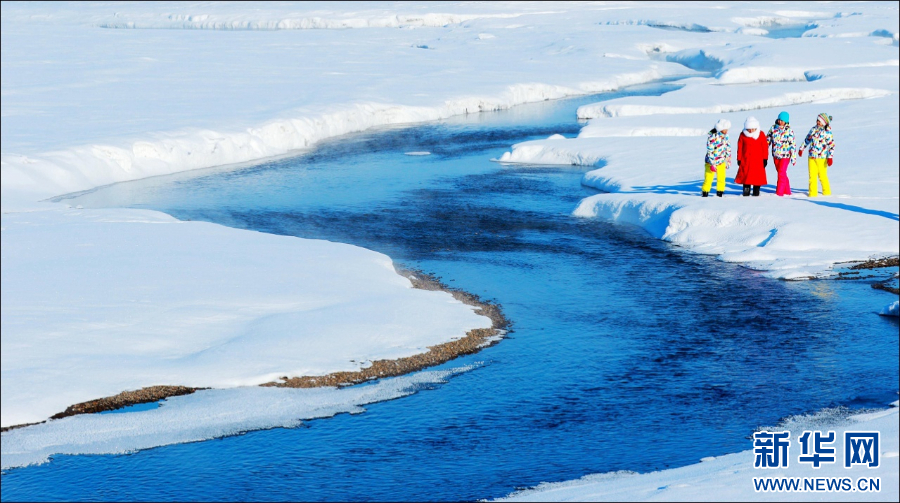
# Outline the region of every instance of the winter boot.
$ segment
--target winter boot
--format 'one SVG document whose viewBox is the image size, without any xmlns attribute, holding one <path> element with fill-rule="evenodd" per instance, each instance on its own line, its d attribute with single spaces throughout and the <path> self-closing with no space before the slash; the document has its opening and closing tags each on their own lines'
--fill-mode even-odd
<svg viewBox="0 0 900 503">
<path fill-rule="evenodd" d="M 743 191 L 742 195 L 745 196 L 745 197 L 750 195 L 751 190 L 751 186 L 749 185 L 743 185 Z"/>
<path fill-rule="evenodd" d="M 759 186 L 753 186 L 753 190 L 752 195 L 755 196 L 759 196 L 761 187 Z"/>
<path fill-rule="evenodd" d="M 724 191 L 717 191 L 716 195 L 718 196 L 716 197 L 723 197 L 724 193 Z"/>
<path fill-rule="evenodd" d="M 709 193 L 708 191 L 702 191 L 702 197 L 708 197 Z"/>
</svg>

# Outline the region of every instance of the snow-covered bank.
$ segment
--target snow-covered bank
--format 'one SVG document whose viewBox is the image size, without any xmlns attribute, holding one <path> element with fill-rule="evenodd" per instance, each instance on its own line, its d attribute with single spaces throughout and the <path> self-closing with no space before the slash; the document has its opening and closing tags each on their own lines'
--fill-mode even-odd
<svg viewBox="0 0 900 503">
<path fill-rule="evenodd" d="M 722 85 L 717 77 L 691 79 L 685 87 L 662 96 L 625 98 L 579 108 L 579 116 L 594 117 L 575 139 L 551 139 L 517 144 L 500 158 L 501 162 L 602 166 L 585 174 L 582 184 L 608 192 L 583 199 L 574 212 L 576 216 L 601 218 L 641 226 L 654 236 L 696 252 L 717 255 L 721 260 L 740 263 L 783 279 L 808 278 L 826 273 L 834 263 L 895 255 L 900 252 L 897 205 L 900 200 L 898 133 L 898 79 L 895 65 L 871 66 L 850 73 L 828 70 L 816 81 L 745 86 Z M 740 188 L 731 183 L 737 166 L 729 171 L 725 198 L 700 198 L 706 133 L 721 116 L 732 121 L 731 139 L 734 144 L 746 117 L 754 114 L 767 130 L 781 110 L 789 111 L 794 130 L 800 142 L 823 108 L 833 115 L 838 147 L 834 165 L 829 171 L 833 197 L 807 198 L 806 157 L 788 170 L 793 196 L 781 198 L 773 194 L 777 177 L 771 162 L 768 171 L 769 184 L 760 198 L 740 198 Z M 855 53 L 831 52 L 831 57 L 855 58 Z M 880 50 L 867 52 L 868 58 L 877 58 Z M 863 83 L 881 88 L 851 87 Z"/>
<path fill-rule="evenodd" d="M 272 120 L 244 131 L 217 131 L 207 130 L 166 134 L 120 146 L 104 145 L 78 146 L 64 150 L 35 155 L 3 154 L 2 159 L 2 184 L 5 201 L 17 201 L 16 197 L 24 194 L 31 199 L 40 199 L 89 189 L 103 185 L 194 169 L 259 160 L 311 147 L 321 140 L 385 125 L 407 124 L 444 119 L 456 115 L 506 109 L 519 104 L 615 90 L 626 86 L 655 81 L 665 75 L 655 68 L 643 71 L 616 75 L 609 78 L 579 83 L 575 87 L 541 84 L 519 84 L 511 86 L 497 96 L 476 97 L 455 99 L 434 107 L 418 107 L 372 103 L 348 106 L 339 111 L 321 115 Z M 19 205 L 3 206 L 3 211 L 13 211 Z"/>
<path fill-rule="evenodd" d="M 381 380 L 374 384 L 340 389 L 334 388 L 297 389 L 248 387 L 199 391 L 192 395 L 168 398 L 156 409 L 124 413 L 80 415 L 2 433 L 2 469 L 46 462 L 50 456 L 57 454 L 118 454 L 164 445 L 197 441 L 237 434 L 253 430 L 281 427 L 287 428 L 299 426 L 304 420 L 329 417 L 342 413 L 361 413 L 364 405 L 410 395 L 423 388 L 440 384 L 473 367 L 462 367 L 443 371 L 427 371 L 407 376 Z"/>
<path fill-rule="evenodd" d="M 779 198 L 770 184 L 759 198 L 741 198 L 740 188 L 732 183 L 734 168 L 729 171 L 725 198 L 699 198 L 705 137 L 704 123 L 714 123 L 715 115 L 664 116 L 651 121 L 652 127 L 638 117 L 592 121 L 576 139 L 535 141 L 516 145 L 500 161 L 556 164 L 604 165 L 584 175 L 583 184 L 609 192 L 585 198 L 573 212 L 580 217 L 597 217 L 640 226 L 655 237 L 675 243 L 691 251 L 715 255 L 726 261 L 742 263 L 781 278 L 804 278 L 823 274 L 835 263 L 898 254 L 898 157 L 897 142 L 888 140 L 898 133 L 896 118 L 897 96 L 829 105 L 835 116 L 843 117 L 844 131 L 839 132 L 840 150 L 830 175 L 834 197 L 807 198 L 805 158 L 789 170 L 793 196 Z M 821 105 L 807 105 L 787 108 L 794 117 L 814 117 Z M 742 124 L 742 115 L 728 114 L 731 123 Z M 770 166 L 769 179 L 772 184 L 776 178 Z M 682 136 L 700 130 L 701 136 Z"/>
<path fill-rule="evenodd" d="M 414 289 L 408 279 L 396 274 L 389 257 L 354 246 L 237 230 L 201 222 L 181 222 L 158 212 L 138 210 L 101 210 L 56 209 L 2 215 L 2 426 L 41 421 L 70 405 L 152 385 L 173 384 L 195 387 L 228 387 L 261 384 L 281 378 L 357 370 L 374 360 L 406 357 L 426 351 L 426 347 L 463 337 L 470 329 L 490 327 L 492 322 L 443 292 Z"/>
<path fill-rule="evenodd" d="M 583 106 L 578 112 L 579 119 L 589 119 L 599 117 L 609 117 L 666 114 L 721 114 L 735 112 L 750 111 L 778 107 L 784 108 L 789 106 L 807 103 L 828 103 L 844 100 L 884 97 L 891 94 L 890 91 L 867 88 L 829 88 L 816 91 L 809 91 L 794 93 L 789 93 L 764 99 L 736 104 L 721 104 L 704 107 L 620 105 Z"/>
<path fill-rule="evenodd" d="M 574 481 L 542 484 L 533 489 L 515 493 L 499 501 L 811 501 L 896 501 L 900 492 L 900 466 L 898 462 L 898 409 L 895 403 L 893 408 L 879 412 L 851 416 L 835 424 L 826 414 L 793 418 L 779 429 L 787 429 L 792 432 L 791 461 L 787 469 L 773 470 L 759 470 L 754 468 L 755 455 L 753 450 L 707 459 L 700 463 L 679 468 L 643 474 L 629 472 L 589 475 Z M 880 431 L 880 466 L 875 469 L 860 467 L 845 469 L 841 460 L 817 469 L 795 462 L 799 448 L 795 440 L 805 430 L 836 431 L 835 453 L 844 453 L 844 431 Z M 859 477 L 879 477 L 881 481 L 880 492 L 792 492 L 755 492 L 752 478 L 768 476 L 790 478 L 800 477 L 833 478 L 852 477 L 854 481 Z"/>
</svg>

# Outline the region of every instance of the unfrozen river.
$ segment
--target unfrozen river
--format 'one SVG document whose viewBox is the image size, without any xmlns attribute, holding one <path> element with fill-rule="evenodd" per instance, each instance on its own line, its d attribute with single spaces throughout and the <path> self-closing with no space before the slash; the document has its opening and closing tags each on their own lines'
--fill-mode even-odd
<svg viewBox="0 0 900 503">
<path fill-rule="evenodd" d="M 2 500 L 98 499 L 183 500 L 467 500 L 502 496 L 520 487 L 616 470 L 648 471 L 694 463 L 702 457 L 750 449 L 749 434 L 759 425 L 775 425 L 781 417 L 836 406 L 881 408 L 898 397 L 898 321 L 874 314 L 893 297 L 871 288 L 869 280 L 782 282 L 703 256 L 686 254 L 635 229 L 569 216 L 579 200 L 595 191 L 579 186 L 584 167 L 505 166 L 494 162 L 513 143 L 559 133 L 573 137 L 581 126 L 574 121 L 577 106 L 623 95 L 618 93 L 525 106 L 400 129 L 387 129 L 333 139 L 302 155 L 237 169 L 213 169 L 110 186 L 66 202 L 87 207 L 118 206 L 159 209 L 184 220 L 203 220 L 240 228 L 351 243 L 388 254 L 399 263 L 437 274 L 448 284 L 499 302 L 514 326 L 509 338 L 485 351 L 444 364 L 444 369 L 482 361 L 484 365 L 413 396 L 368 406 L 366 413 L 311 421 L 301 428 L 264 430 L 212 441 L 168 446 L 120 456 L 58 456 L 46 465 L 10 470 L 2 477 Z M 629 89 L 630 94 L 660 94 L 676 84 L 660 84 Z M 698 142 L 698 193 L 702 145 Z"/>
</svg>

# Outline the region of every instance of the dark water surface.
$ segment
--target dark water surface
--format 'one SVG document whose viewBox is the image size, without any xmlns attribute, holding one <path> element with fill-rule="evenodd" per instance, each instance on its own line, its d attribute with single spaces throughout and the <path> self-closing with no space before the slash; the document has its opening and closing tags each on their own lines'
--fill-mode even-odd
<svg viewBox="0 0 900 503">
<path fill-rule="evenodd" d="M 468 500 L 503 496 L 517 488 L 615 470 L 648 471 L 694 463 L 702 457 L 750 449 L 749 434 L 759 425 L 772 425 L 785 416 L 834 406 L 881 407 L 898 398 L 898 322 L 874 313 L 894 298 L 860 281 L 781 282 L 708 257 L 687 254 L 631 228 L 569 216 L 579 200 L 595 192 L 580 186 L 583 167 L 506 166 L 491 162 L 513 143 L 558 133 L 573 137 L 580 127 L 574 120 L 576 106 L 617 96 L 609 95 L 518 107 L 514 110 L 344 137 L 324 143 L 311 153 L 239 169 L 215 169 L 110 186 L 79 197 L 69 204 L 154 208 L 187 220 L 204 220 L 241 228 L 351 243 L 386 253 L 400 263 L 433 272 L 449 284 L 500 302 L 515 327 L 507 340 L 482 352 L 450 362 L 444 368 L 482 360 L 488 363 L 433 390 L 367 407 L 367 413 L 312 421 L 300 428 L 264 430 L 217 440 L 163 447 L 120 456 L 58 456 L 46 465 L 8 471 L 2 478 L 2 499 L 281 500 Z M 658 94 L 670 88 L 661 85 L 632 89 L 631 93 Z M 430 156 L 408 156 L 410 151 L 429 151 Z"/>
</svg>

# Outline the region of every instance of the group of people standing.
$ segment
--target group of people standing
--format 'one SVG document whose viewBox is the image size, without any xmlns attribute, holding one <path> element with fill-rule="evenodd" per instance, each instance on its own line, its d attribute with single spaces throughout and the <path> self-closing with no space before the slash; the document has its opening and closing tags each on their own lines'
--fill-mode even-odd
<svg viewBox="0 0 900 503">
<path fill-rule="evenodd" d="M 835 146 L 831 125 L 832 117 L 824 113 L 818 115 L 816 125 L 811 128 L 799 150 L 796 148 L 794 133 L 790 126 L 789 113 L 782 111 L 778 116 L 774 124 L 765 135 L 761 134 L 759 122 L 754 116 L 747 118 L 738 140 L 737 156 L 738 172 L 734 179 L 735 183 L 743 185 L 742 196 L 760 196 L 761 186 L 768 184 L 766 171 L 770 150 L 777 173 L 776 196 L 792 195 L 787 172 L 790 164 L 796 164 L 797 156 L 803 157 L 803 151 L 808 149 L 809 197 L 818 197 L 818 183 L 822 182 L 822 196 L 832 195 L 826 169 L 832 165 Z M 704 181 L 702 187 L 702 197 L 708 197 L 715 177 L 718 197 L 723 197 L 725 188 L 725 170 L 731 166 L 732 151 L 728 135 L 731 124 L 727 119 L 720 119 L 708 134 Z"/>
</svg>

